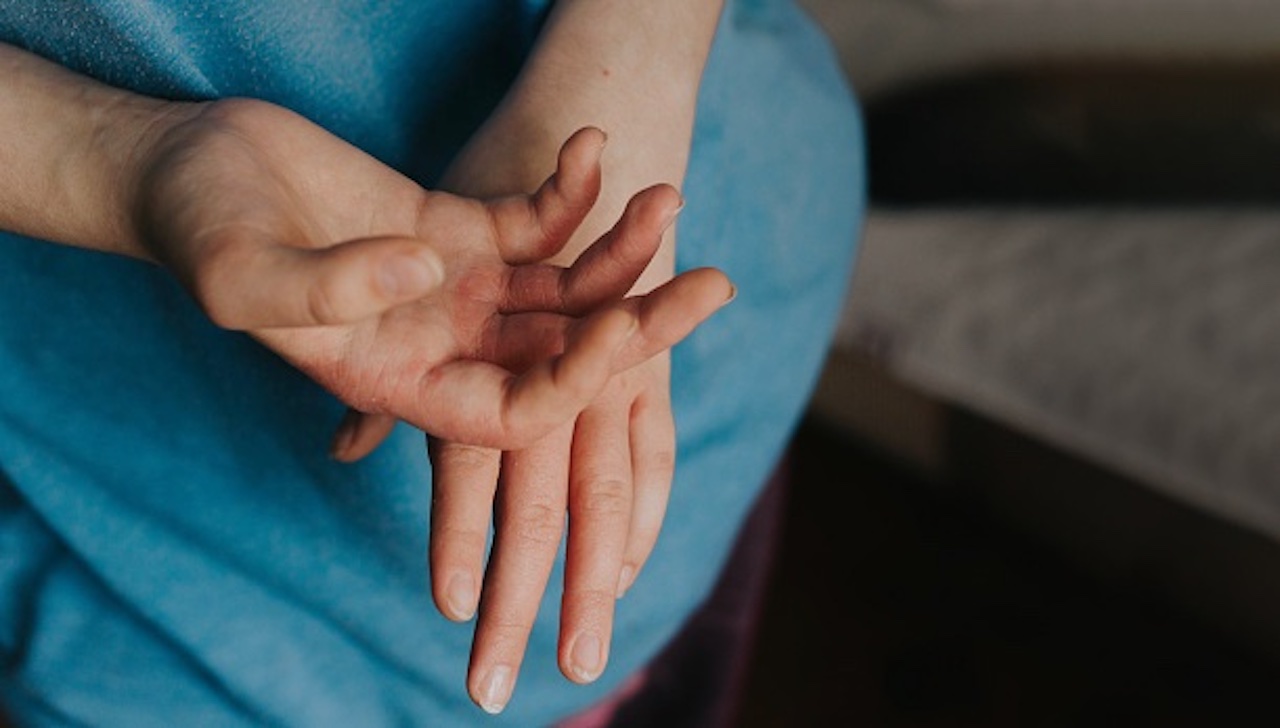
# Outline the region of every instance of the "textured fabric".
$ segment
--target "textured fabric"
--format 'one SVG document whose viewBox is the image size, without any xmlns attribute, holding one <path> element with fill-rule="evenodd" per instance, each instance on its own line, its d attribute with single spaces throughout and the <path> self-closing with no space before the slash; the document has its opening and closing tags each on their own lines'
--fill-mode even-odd
<svg viewBox="0 0 1280 728">
<path fill-rule="evenodd" d="M 873 352 L 908 383 L 1127 475 L 1161 493 L 1280 540 L 1280 501 L 1275 486 L 1280 464 L 1280 384 L 1275 375 L 1280 326 L 1280 247 L 1280 215 L 1270 210 L 1212 209 L 934 209 L 876 212 L 868 218 L 864 252 L 838 340 L 841 349 Z"/>
<path fill-rule="evenodd" d="M 682 218 L 678 266 L 720 265 L 740 287 L 739 299 L 675 351 L 673 388 L 681 456 L 664 536 L 640 579 L 619 607 L 610 668 L 595 686 L 577 688 L 560 676 L 555 662 L 560 570 L 553 574 L 513 699 L 503 717 L 488 718 L 466 699 L 464 680 L 472 626 L 447 623 L 431 605 L 425 561 L 430 475 L 421 433 L 403 425 L 372 457 L 351 467 L 327 459 L 326 442 L 344 410 L 339 402 L 247 337 L 214 328 L 166 273 L 133 261 L 0 235 L 0 656 L 4 710 L 24 725 L 180 726 L 540 726 L 583 709 L 616 688 L 657 653 L 709 592 L 742 521 L 792 430 L 822 362 L 849 275 L 863 195 L 858 117 L 824 38 L 790 3 L 758 0 L 729 6 L 706 73 Z M 538 2 L 336 2 L 229 0 L 217 3 L 133 0 L 57 3 L 11 0 L 0 5 L 0 37 L 112 83 L 152 94 L 183 98 L 257 96 L 291 107 L 426 184 L 493 104 L 519 63 L 543 10 Z"/>
</svg>

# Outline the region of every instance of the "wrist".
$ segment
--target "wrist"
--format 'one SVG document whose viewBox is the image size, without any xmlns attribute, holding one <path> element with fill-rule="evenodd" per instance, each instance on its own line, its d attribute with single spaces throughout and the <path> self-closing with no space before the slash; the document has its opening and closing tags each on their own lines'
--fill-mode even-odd
<svg viewBox="0 0 1280 728">
<path fill-rule="evenodd" d="M 618 219 L 631 195 L 658 182 L 682 187 L 691 144 L 695 111 L 701 78 L 722 5 L 719 0 L 653 0 L 644 4 L 619 0 L 558 0 L 532 53 L 501 106 L 464 149 L 441 184 L 449 190 L 482 197 L 532 191 L 552 172 L 558 147 L 579 128 L 596 125 L 610 137 L 602 162 L 601 196 L 585 223 L 554 262 L 568 263 Z M 636 288 L 649 289 L 669 279 L 674 271 L 674 233 L 669 230 L 659 253 Z"/>
<path fill-rule="evenodd" d="M 131 221 L 143 144 L 170 114 L 173 105 L 101 84 L 16 47 L 0 44 L 0 161 L 0 228 L 32 237 L 97 250 L 144 257 Z"/>
<path fill-rule="evenodd" d="M 89 108 L 85 119 L 91 131 L 83 135 L 79 158 L 88 162 L 88 188 L 100 191 L 96 211 L 90 216 L 97 221 L 94 247 L 155 263 L 154 257 L 144 245 L 140 217 L 148 172 L 171 130 L 195 117 L 202 105 L 198 104 L 162 101 L 109 88 L 110 93 Z"/>
</svg>

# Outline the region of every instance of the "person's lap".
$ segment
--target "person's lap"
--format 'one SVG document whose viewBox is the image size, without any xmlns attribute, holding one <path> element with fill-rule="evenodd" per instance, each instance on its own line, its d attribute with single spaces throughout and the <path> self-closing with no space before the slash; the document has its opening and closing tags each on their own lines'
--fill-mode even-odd
<svg viewBox="0 0 1280 728">
<path fill-rule="evenodd" d="M 249 714 L 284 723 L 337 724 L 358 715 L 364 724 L 391 724 L 409 715 L 457 724 L 476 719 L 462 684 L 471 629 L 444 622 L 430 602 L 424 558 L 430 473 L 419 433 L 401 427 L 369 461 L 351 469 L 323 457 L 341 406 L 252 341 L 211 327 L 172 280 L 139 264 L 8 239 L 0 240 L 0 397 L 0 455 L 4 552 L 23 555 L 0 565 L 4 704 L 35 724 L 80 720 L 125 721 L 148 705 L 157 723 L 250 723 Z M 619 608 L 611 668 L 596 686 L 570 686 L 555 668 L 558 587 L 548 590 L 512 706 L 493 725 L 543 723 L 601 700 L 652 662 L 710 593 L 748 512 L 781 454 L 817 375 L 848 278 L 862 193 L 857 119 L 829 51 L 789 2 L 731 4 L 707 72 L 681 222 L 680 266 L 720 266 L 739 284 L 739 299 L 675 351 L 673 388 L 681 459 L 667 523 L 654 556 Z"/>
</svg>

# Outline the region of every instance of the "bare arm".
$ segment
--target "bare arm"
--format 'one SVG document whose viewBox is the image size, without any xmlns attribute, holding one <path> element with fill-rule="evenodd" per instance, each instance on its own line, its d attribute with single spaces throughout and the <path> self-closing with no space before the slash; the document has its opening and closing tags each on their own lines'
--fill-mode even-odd
<svg viewBox="0 0 1280 728">
<path fill-rule="evenodd" d="M 661 234 L 653 216 L 601 242 L 631 263 L 588 271 L 570 272 L 537 264 L 560 249 L 595 203 L 600 183 L 600 133 L 583 129 L 547 160 L 556 174 L 533 193 L 483 201 L 427 190 L 295 113 L 265 102 L 237 98 L 200 104 L 163 101 L 111 88 L 13 47 L 0 45 L 0 227 L 41 239 L 154 260 L 185 284 L 216 324 L 249 332 L 347 403 L 396 415 L 430 432 L 477 444 L 517 446 L 536 440 L 585 406 L 626 356 L 614 358 L 636 321 L 636 311 L 597 303 L 630 285 L 653 250 L 638 241 Z M 527 311 L 545 312 L 548 329 L 564 336 L 561 348 L 520 329 L 494 336 L 491 316 L 512 316 Z M 519 374 L 499 364 L 520 353 L 529 353 Z M 697 324 L 670 302 L 670 319 Z M 564 294 L 584 281 L 582 300 Z M 477 288 L 491 295 L 483 300 L 468 290 Z"/>
<path fill-rule="evenodd" d="M 438 489 L 480 479 L 493 501 L 493 475 L 460 444 L 521 448 L 558 420 L 570 422 L 531 448 L 509 452 L 510 479 L 547 488 L 512 488 L 502 507 L 506 533 L 537 517 L 559 518 L 536 500 L 572 498 L 571 560 L 577 577 L 566 597 L 563 667 L 576 681 L 592 680 L 604 669 L 614 593 L 624 590 L 652 547 L 665 507 L 674 447 L 665 355 L 612 379 L 591 418 L 574 426 L 572 418 L 614 374 L 672 346 L 729 297 L 730 285 L 718 271 L 693 271 L 672 281 L 675 192 L 687 165 L 698 88 L 721 2 L 560 0 L 527 68 L 503 106 L 456 161 L 446 187 L 465 196 L 425 193 L 362 153 L 284 109 L 244 100 L 203 105 L 170 104 L 102 86 L 16 49 L 0 47 L 0 227 L 43 239 L 153 260 L 170 267 L 222 325 L 249 330 L 355 407 L 410 421 L 446 439 L 434 454 Z M 511 690 L 532 619 L 559 539 L 500 563 L 473 657 L 471 692 L 488 709 L 500 710 Z M 481 328 L 438 315 L 439 297 L 455 296 L 479 270 L 509 284 L 474 314 L 478 323 L 524 299 L 526 309 L 553 317 L 548 323 L 513 327 L 503 342 L 483 340 Z M 602 484 L 630 482 L 636 470 L 638 525 L 590 517 Z M 440 497 L 434 518 L 488 529 L 463 512 L 489 514 L 489 504 Z M 482 552 L 447 552 L 432 559 L 437 579 L 478 571 Z M 436 597 L 454 618 L 467 618 L 479 596 L 438 580 Z M 482 249 L 448 249 L 458 227 L 503 234 Z M 574 132 L 592 125 L 609 130 L 603 173 L 593 171 L 599 149 Z M 575 268 L 517 273 L 558 250 Z M 375 345 L 354 348 L 386 355 L 359 362 L 337 361 L 353 339 Z M 601 643 L 592 664 L 571 657 L 585 651 L 584 627 Z M 611 543 L 602 560 L 588 556 L 602 536 Z M 612 304 L 632 287 L 655 293 Z M 336 381 L 334 373 L 369 372 L 357 381 Z M 260 300 L 278 291 L 290 292 L 290 302 Z M 610 603 L 586 608 L 602 588 Z M 504 430 L 513 420 L 526 423 L 519 434 Z M 267 284 L 270 276 L 285 276 L 289 285 Z M 626 546 L 631 571 L 619 570 Z M 489 360 L 458 367 L 487 351 Z M 483 451 L 496 468 L 498 449 Z M 627 455 L 628 437 L 640 443 Z"/>
<path fill-rule="evenodd" d="M 526 450 L 502 453 L 436 441 L 432 450 L 436 489 L 432 515 L 432 576 L 436 601 L 450 618 L 467 619 L 480 607 L 468 681 L 471 695 L 486 711 L 499 712 L 510 698 L 568 511 L 569 535 L 561 616 L 559 662 L 564 675 L 579 683 L 597 679 L 607 664 L 615 599 L 630 587 L 656 542 L 665 513 L 675 462 L 675 431 L 671 413 L 668 356 L 664 354 L 615 377 L 578 420 Z M 688 161 L 700 84 L 723 2 L 683 0 L 559 0 L 523 72 L 501 106 L 468 144 L 445 176 L 445 188 L 483 198 L 530 189 L 547 170 L 542 157 L 558 136 L 582 124 L 597 126 L 608 133 L 601 199 L 558 260 L 573 261 L 589 239 L 622 212 L 633 191 L 658 183 L 681 186 Z M 662 247 L 637 284 L 636 291 L 649 291 L 674 275 L 675 225 L 665 231 Z M 386 424 L 359 426 L 357 456 L 390 427 Z M 483 546 L 491 513 L 497 512 L 495 549 L 485 569 Z M 731 296 L 729 286 L 710 292 L 718 305 Z M 675 199 L 663 203 L 673 210 L 681 203 Z"/>
<path fill-rule="evenodd" d="M 133 207 L 133 187 L 126 181 L 136 176 L 129 171 L 136 162 L 135 153 L 147 131 L 176 107 L 103 85 L 14 47 L 0 44 L 0 228 L 42 239 L 142 258 L 149 257 L 141 246 L 128 213 Z"/>
<path fill-rule="evenodd" d="M 661 182 L 681 186 L 687 165 L 700 83 L 722 7 L 723 0 L 653 0 L 641 3 L 621 0 L 559 0 L 527 64 L 499 110 L 465 150 L 448 181 L 450 186 L 480 195 L 506 193 L 533 185 L 548 173 L 543 156 L 567 133 L 585 124 L 605 129 L 609 136 L 601 198 L 578 236 L 561 254 L 561 260 L 572 260 L 584 248 L 584 243 L 618 217 L 633 191 Z M 669 242 L 640 286 L 651 287 L 672 273 L 674 254 Z M 487 171 L 496 167 L 508 171 L 501 179 Z"/>
</svg>

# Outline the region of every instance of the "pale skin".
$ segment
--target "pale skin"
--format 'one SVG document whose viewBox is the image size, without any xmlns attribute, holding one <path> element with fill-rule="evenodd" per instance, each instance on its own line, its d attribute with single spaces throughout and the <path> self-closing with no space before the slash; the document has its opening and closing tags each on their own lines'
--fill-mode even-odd
<svg viewBox="0 0 1280 728">
<path fill-rule="evenodd" d="M 614 599 L 630 586 L 658 538 L 675 458 L 666 351 L 732 297 L 732 287 L 719 271 L 698 269 L 674 278 L 674 220 L 689 147 L 697 87 L 722 3 L 561 0 L 517 86 L 452 167 L 443 186 L 455 194 L 428 192 L 294 114 L 266 104 L 242 100 L 199 105 L 165 103 L 101 86 L 16 49 L 0 46 L 0 132 L 0 203 L 0 229 L 161 263 L 185 284 L 216 323 L 251 333 L 351 405 L 354 413 L 334 442 L 335 456 L 354 460 L 372 449 L 398 418 L 429 432 L 435 484 L 431 536 L 433 595 L 445 616 L 462 621 L 479 612 L 467 688 L 478 704 L 495 713 L 508 701 L 568 512 L 570 523 L 559 659 L 566 676 L 583 683 L 599 676 L 607 659 Z M 486 571 L 483 540 L 495 515 L 495 549 Z"/>
<path fill-rule="evenodd" d="M 567 509 L 569 521 L 559 655 L 561 671 L 571 680 L 586 683 L 599 677 L 607 661 L 615 600 L 633 584 L 655 544 L 666 510 L 676 456 L 669 390 L 670 357 L 665 353 L 616 376 L 572 425 L 565 426 L 529 449 L 502 451 L 432 441 L 435 487 L 431 549 L 433 593 L 443 614 L 457 620 L 469 619 L 478 606 L 475 585 L 484 585 L 467 686 L 474 700 L 489 711 L 500 710 L 508 699 L 559 544 Z M 558 259 L 571 261 L 626 203 L 628 191 L 661 181 L 680 185 L 687 165 L 699 85 L 723 3 L 680 0 L 638 3 L 609 0 L 560 0 L 530 60 L 502 106 L 470 142 L 444 180 L 449 189 L 485 196 L 531 189 L 545 172 L 544 156 L 557 137 L 585 122 L 610 130 L 601 200 Z M 368 451 L 390 430 L 390 418 L 354 417 L 348 422 L 346 458 L 354 459 Z M 647 292 L 671 278 L 674 270 L 675 227 L 665 232 L 662 248 L 635 288 Z M 496 529 L 493 554 L 485 570 L 484 545 L 492 515 Z"/>
</svg>

